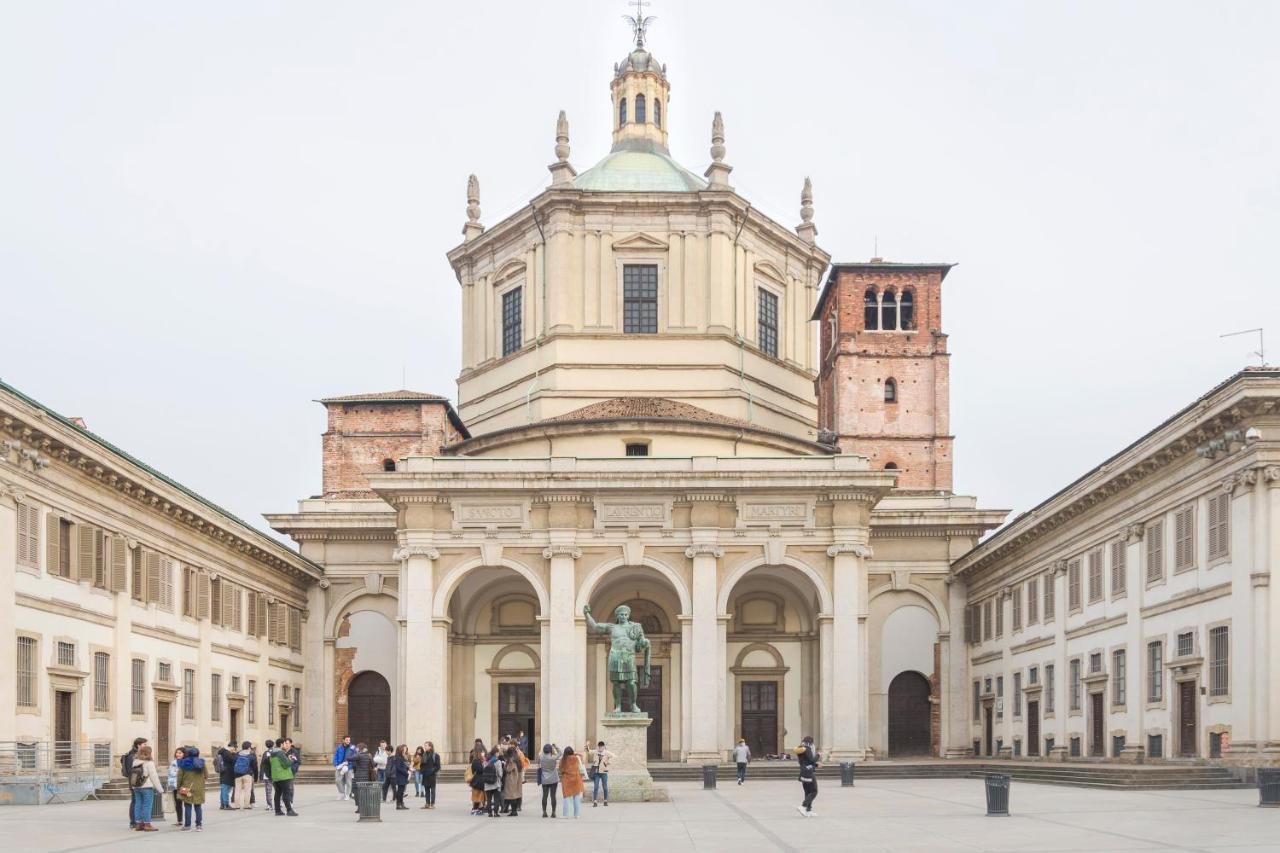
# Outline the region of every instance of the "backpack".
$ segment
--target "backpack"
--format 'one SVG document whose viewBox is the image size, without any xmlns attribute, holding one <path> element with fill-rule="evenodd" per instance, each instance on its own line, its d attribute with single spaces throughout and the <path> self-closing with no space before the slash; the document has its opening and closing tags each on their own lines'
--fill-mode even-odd
<svg viewBox="0 0 1280 853">
<path fill-rule="evenodd" d="M 237 776 L 248 775 L 251 771 L 251 755 L 242 753 L 238 753 L 234 763 L 234 774 Z"/>
<path fill-rule="evenodd" d="M 213 764 L 214 766 L 214 771 L 220 775 L 225 770 L 225 763 L 222 750 L 220 750 L 215 756 Z"/>
<path fill-rule="evenodd" d="M 493 784 L 497 784 L 497 771 L 496 764 L 491 761 L 486 764 L 482 773 L 482 778 L 485 785 Z"/>
<path fill-rule="evenodd" d="M 130 770 L 132 765 L 133 753 L 131 752 L 127 752 L 121 755 L 120 759 L 121 775 L 127 778 L 130 776 Z"/>
<path fill-rule="evenodd" d="M 141 788 L 146 786 L 147 780 L 142 762 L 134 762 L 130 772 L 129 783 L 131 788 Z"/>
</svg>

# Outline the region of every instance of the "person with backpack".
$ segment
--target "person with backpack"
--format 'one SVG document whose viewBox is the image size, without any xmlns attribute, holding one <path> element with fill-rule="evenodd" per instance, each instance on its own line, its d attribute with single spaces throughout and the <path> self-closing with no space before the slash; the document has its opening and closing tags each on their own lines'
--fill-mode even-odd
<svg viewBox="0 0 1280 853">
<path fill-rule="evenodd" d="M 202 831 L 203 817 L 203 805 L 205 800 L 206 766 L 204 759 L 200 757 L 198 748 L 193 746 L 184 748 L 184 757 L 178 762 L 179 766 L 177 781 L 179 797 L 183 805 L 184 822 L 181 831 L 190 831 L 193 812 L 195 819 L 195 831 Z"/>
<path fill-rule="evenodd" d="M 485 762 L 482 774 L 484 787 L 486 810 L 489 817 L 499 817 L 499 799 L 501 795 L 503 778 L 504 764 L 500 756 L 499 747 L 495 744 L 491 749 Z"/>
<path fill-rule="evenodd" d="M 539 757 L 538 780 L 542 790 L 542 818 L 548 818 L 548 797 L 550 800 L 550 818 L 556 818 L 557 803 L 557 790 L 559 783 L 558 763 L 561 756 L 554 744 L 546 743 L 543 747 Z"/>
<path fill-rule="evenodd" d="M 470 764 L 464 775 L 464 780 L 470 788 L 471 816 L 477 816 L 485 813 L 483 805 L 485 800 L 484 785 L 484 777 L 485 753 L 482 746 L 475 746 L 472 751 Z"/>
<path fill-rule="evenodd" d="M 352 745 L 350 735 L 343 737 L 336 747 L 333 758 L 333 763 L 335 774 L 335 782 L 338 792 L 338 801 L 346 800 L 354 795 L 353 786 L 352 763 L 356 754 L 356 748 Z"/>
<path fill-rule="evenodd" d="M 234 781 L 234 801 L 240 810 L 246 810 L 250 808 L 254 781 L 258 774 L 258 763 L 257 758 L 253 751 L 251 742 L 246 740 L 241 744 L 241 748 L 235 755 L 232 764 L 232 769 Z"/>
<path fill-rule="evenodd" d="M 214 771 L 218 774 L 220 786 L 219 795 L 219 810 L 231 810 L 230 799 L 235 786 L 234 762 L 236 751 L 236 745 L 233 740 L 224 747 L 215 750 Z"/>
<path fill-rule="evenodd" d="M 744 739 L 740 739 L 732 752 L 732 756 L 736 765 L 737 775 L 737 784 L 740 786 L 745 782 L 747 765 L 751 757 L 751 752 L 749 747 Z"/>
<path fill-rule="evenodd" d="M 277 742 L 276 747 L 269 753 L 268 760 L 274 798 L 274 808 L 276 816 L 299 816 L 293 808 L 294 778 L 299 763 L 297 755 L 292 749 L 292 741 L 287 737 Z M 282 813 L 281 808 L 282 802 L 286 810 Z"/>
<path fill-rule="evenodd" d="M 441 760 L 439 755 L 434 749 L 433 743 L 429 741 L 424 744 L 424 749 L 420 761 L 420 768 L 424 793 L 426 801 L 422 809 L 435 809 L 436 795 L 437 778 L 441 768 Z"/>
<path fill-rule="evenodd" d="M 507 816 L 517 817 L 522 804 L 524 776 L 524 764 L 518 748 L 513 739 L 508 747 L 504 763 L 504 774 L 502 786 L 502 790 Z"/>
<path fill-rule="evenodd" d="M 269 757 L 275 746 L 275 742 L 268 738 L 264 743 L 264 751 L 259 766 L 259 774 L 264 784 L 265 809 L 270 812 L 273 808 L 273 799 L 274 787 L 271 777 Z"/>
<path fill-rule="evenodd" d="M 814 740 L 811 736 L 805 736 L 802 740 L 801 744 L 794 749 L 800 768 L 799 778 L 805 795 L 802 804 L 796 807 L 803 817 L 813 817 L 812 804 L 818 793 L 816 771 L 820 766 Z"/>
<path fill-rule="evenodd" d="M 145 832 L 153 832 L 158 830 L 151 823 L 155 795 L 164 791 L 159 778 L 150 745 L 144 743 L 138 750 L 131 765 L 130 782 L 131 793 L 135 808 L 135 830 Z"/>
<path fill-rule="evenodd" d="M 558 767 L 562 798 L 562 817 L 567 817 L 570 804 L 572 804 L 575 819 L 579 818 L 579 811 L 583 794 L 585 790 L 584 780 L 586 775 L 581 758 L 577 755 L 571 746 L 566 746 L 562 754 Z"/>
<path fill-rule="evenodd" d="M 127 782 L 131 777 L 133 761 L 140 747 L 148 742 L 146 737 L 139 737 L 134 740 L 131 748 L 121 756 L 120 763 L 122 775 Z M 129 825 L 131 829 L 136 829 L 134 801 L 131 788 L 131 794 L 129 802 Z"/>
</svg>

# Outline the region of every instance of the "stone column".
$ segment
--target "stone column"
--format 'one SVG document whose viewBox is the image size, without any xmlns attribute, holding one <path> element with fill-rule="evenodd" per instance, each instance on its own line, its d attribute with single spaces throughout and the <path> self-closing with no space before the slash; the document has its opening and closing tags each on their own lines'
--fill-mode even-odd
<svg viewBox="0 0 1280 853">
<path fill-rule="evenodd" d="M 966 644 L 952 643 L 952 638 L 964 623 L 967 594 L 967 584 L 958 578 L 948 577 L 948 613 L 951 630 L 945 641 L 940 634 L 941 653 L 942 741 L 941 745 L 942 757 L 951 758 L 968 757 L 971 749 L 970 734 L 972 722 L 969 718 L 971 703 L 969 699 L 968 656 L 969 649 Z"/>
<path fill-rule="evenodd" d="M 678 618 L 681 631 L 681 680 L 680 703 L 681 720 L 680 733 L 680 761 L 687 761 L 692 751 L 693 688 L 692 675 L 692 645 L 693 627 L 691 614 L 680 614 Z"/>
<path fill-rule="evenodd" d="M 833 707 L 834 690 L 833 616 L 828 613 L 821 613 L 818 617 L 819 690 L 819 729 L 815 736 L 820 745 L 832 743 L 834 738 Z M 796 738 L 790 738 L 793 743 Z"/>
<path fill-rule="evenodd" d="M 1144 675 L 1146 664 L 1146 648 L 1142 613 L 1145 591 L 1145 580 L 1142 573 L 1142 542 L 1145 531 L 1144 524 L 1132 524 L 1120 532 L 1125 542 L 1126 636 L 1127 654 L 1126 701 L 1127 738 L 1119 760 L 1140 764 L 1145 758 L 1145 708 Z"/>
<path fill-rule="evenodd" d="M 307 617 L 303 625 L 303 640 L 305 716 L 299 723 L 308 740 L 313 740 L 318 733 L 320 744 L 331 744 L 335 742 L 332 714 L 334 689 L 332 685 L 332 658 L 330 645 L 326 642 L 324 628 L 326 621 L 326 591 L 330 583 L 323 579 L 307 588 Z"/>
<path fill-rule="evenodd" d="M 1270 465 L 1261 470 L 1261 478 L 1266 490 L 1266 501 L 1260 500 L 1256 523 L 1264 525 L 1267 531 L 1261 552 L 1267 573 L 1268 607 L 1270 620 L 1275 620 L 1280 614 L 1280 580 L 1272 576 L 1280 567 L 1280 466 Z M 1275 648 L 1280 641 L 1280 637 L 1274 629 L 1267 632 L 1267 671 L 1266 688 L 1269 698 L 1266 717 L 1266 739 L 1263 743 L 1265 757 L 1272 761 L 1280 760 L 1280 649 Z M 1255 571 L 1262 572 L 1262 564 Z"/>
<path fill-rule="evenodd" d="M 554 544 L 543 550 L 543 558 L 549 561 L 549 625 L 547 633 L 547 647 L 543 657 L 542 684 L 543 695 L 547 697 L 548 718 L 544 737 L 559 744 L 581 744 L 585 737 L 585 678 L 586 658 L 585 627 L 579 628 L 579 615 L 576 611 L 576 590 L 575 563 L 582 553 L 580 549 L 570 544 Z"/>
<path fill-rule="evenodd" d="M 1047 755 L 1048 760 L 1065 761 L 1069 756 L 1068 730 L 1069 725 L 1070 681 L 1068 667 L 1067 646 L 1065 636 L 1069 609 L 1067 596 L 1066 573 L 1066 560 L 1059 560 L 1054 563 L 1050 582 L 1054 584 L 1054 647 L 1055 652 L 1054 719 L 1052 728 L 1046 725 L 1041 727 L 1047 732 L 1052 731 L 1054 735 L 1054 747 Z"/>
<path fill-rule="evenodd" d="M 693 561 L 691 646 L 691 706 L 692 710 L 690 748 L 687 761 L 692 764 L 720 763 L 724 745 L 719 742 L 721 721 L 723 717 L 723 684 L 726 675 L 723 658 L 719 656 L 720 630 L 717 615 L 718 562 L 724 552 L 712 542 L 694 543 L 686 552 L 686 557 Z"/>
<path fill-rule="evenodd" d="M 831 739 L 826 746 L 831 760 L 861 760 L 866 757 L 868 722 L 866 607 L 866 593 L 867 583 L 865 562 L 873 553 L 868 545 L 854 542 L 835 544 L 827 549 L 828 556 L 832 558 L 833 604 L 831 628 L 831 697 L 832 719 Z"/>
<path fill-rule="evenodd" d="M 393 555 L 400 563 L 399 582 L 398 645 L 397 678 L 401 700 L 399 719 L 392 722 L 398 728 L 395 737 L 398 742 L 419 743 L 426 739 L 443 740 L 444 692 L 443 675 L 439 652 L 435 647 L 432 626 L 434 579 L 434 562 L 440 553 L 428 543 L 414 541 L 414 536 L 407 536 L 405 542 Z"/>
<path fill-rule="evenodd" d="M 17 646 L 16 633 L 16 547 L 8 544 L 17 541 L 17 523 L 16 504 L 23 499 L 23 494 L 13 486 L 0 482 L 0 543 L 6 543 L 6 547 L 0 547 L 0 659 L 6 667 L 15 666 Z M 17 735 L 16 727 L 17 680 L 15 675 L 0 679 L 0 741 L 14 741 Z M 40 649 L 47 659 L 46 649 Z M 0 462 L 7 458 L 0 455 Z M 45 519 L 41 516 L 42 526 Z"/>
</svg>

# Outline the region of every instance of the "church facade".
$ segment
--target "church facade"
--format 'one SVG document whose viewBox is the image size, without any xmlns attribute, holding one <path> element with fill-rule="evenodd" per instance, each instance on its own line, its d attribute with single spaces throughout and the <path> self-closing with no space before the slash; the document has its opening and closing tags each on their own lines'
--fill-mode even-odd
<svg viewBox="0 0 1280 853">
<path fill-rule="evenodd" d="M 808 733 L 834 758 L 960 754 L 969 749 L 967 725 L 944 725 L 963 709 L 969 677 L 959 626 L 965 602 L 949 594 L 949 565 L 1005 516 L 952 491 L 946 337 L 941 330 L 942 287 L 949 265 L 836 262 L 816 243 L 812 189 L 805 178 L 796 227 L 768 218 L 733 189 L 722 118 L 710 120 L 710 163 L 700 176 L 674 162 L 668 148 L 670 84 L 665 67 L 644 46 L 642 29 L 610 81 L 613 149 L 581 174 L 570 163 L 569 121 L 559 116 L 548 186 L 521 211 L 487 228 L 482 221 L 479 181 L 469 180 L 464 240 L 448 254 L 462 292 L 463 348 L 456 411 L 443 397 L 404 391 L 327 399 L 323 494 L 268 519 L 326 572 L 322 606 L 305 623 L 309 704 L 324 735 L 434 743 L 454 761 L 475 739 L 525 731 L 532 743 L 593 741 L 609 699 L 605 639 L 587 634 L 583 607 L 602 617 L 626 602 L 652 641 L 653 679 L 639 703 L 651 716 L 649 759 L 698 763 L 723 758 L 739 736 L 759 755 L 781 752 Z"/>
</svg>

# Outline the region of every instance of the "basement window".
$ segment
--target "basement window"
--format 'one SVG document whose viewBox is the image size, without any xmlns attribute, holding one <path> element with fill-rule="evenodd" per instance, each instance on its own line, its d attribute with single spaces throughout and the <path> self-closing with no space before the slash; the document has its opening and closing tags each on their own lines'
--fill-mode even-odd
<svg viewBox="0 0 1280 853">
<path fill-rule="evenodd" d="M 649 444 L 645 442 L 633 442 L 625 444 L 625 455 L 629 457 L 645 457 L 649 456 Z"/>
</svg>

